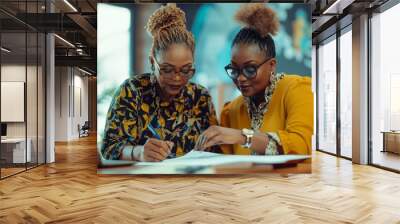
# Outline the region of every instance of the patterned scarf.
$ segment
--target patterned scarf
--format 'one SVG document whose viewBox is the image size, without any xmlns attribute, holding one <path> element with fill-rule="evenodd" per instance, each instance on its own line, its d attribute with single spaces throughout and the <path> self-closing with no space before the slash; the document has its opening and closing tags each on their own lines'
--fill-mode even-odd
<svg viewBox="0 0 400 224">
<path fill-rule="evenodd" d="M 272 73 L 270 77 L 270 85 L 266 87 L 264 97 L 265 95 L 265 102 L 260 103 L 258 106 L 255 104 L 254 100 L 251 99 L 251 97 L 244 97 L 245 101 L 251 121 L 251 128 L 254 130 L 259 130 L 263 123 L 263 119 L 268 110 L 268 105 L 271 99 L 277 84 L 284 76 L 284 74 L 282 73 Z"/>
</svg>

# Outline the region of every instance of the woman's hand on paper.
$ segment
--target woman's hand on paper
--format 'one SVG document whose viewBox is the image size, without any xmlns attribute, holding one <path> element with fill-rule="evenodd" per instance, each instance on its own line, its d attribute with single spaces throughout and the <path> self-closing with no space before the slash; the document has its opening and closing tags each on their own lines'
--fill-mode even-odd
<svg viewBox="0 0 400 224">
<path fill-rule="evenodd" d="M 218 126 L 212 126 L 202 133 L 202 134 L 199 138 L 201 139 L 197 147 L 195 148 L 202 150 L 206 150 L 211 147 L 215 145 L 230 144 L 244 144 L 245 140 L 245 136 L 243 136 L 241 130 L 229 128 Z"/>
<path fill-rule="evenodd" d="M 173 142 L 168 141 L 164 141 L 153 138 L 149 138 L 151 139 L 148 139 L 144 146 L 144 150 L 143 151 L 144 155 L 143 157 L 145 161 L 152 162 L 157 162 L 162 161 L 169 155 L 174 144 Z"/>
</svg>

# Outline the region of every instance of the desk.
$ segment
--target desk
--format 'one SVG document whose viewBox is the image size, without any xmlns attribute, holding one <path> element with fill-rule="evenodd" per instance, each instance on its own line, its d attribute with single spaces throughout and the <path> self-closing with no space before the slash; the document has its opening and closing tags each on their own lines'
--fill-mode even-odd
<svg viewBox="0 0 400 224">
<path fill-rule="evenodd" d="M 217 167 L 213 170 L 215 174 L 263 174 L 267 173 L 284 174 L 310 174 L 312 170 L 311 163 L 311 159 L 310 159 L 297 163 L 288 164 L 270 165 L 266 165 L 248 164 L 247 166 L 241 165 L 234 167 L 228 167 L 230 166 L 222 167 Z"/>
<path fill-rule="evenodd" d="M 383 148 L 382 152 L 390 152 L 398 154 L 400 154 L 400 131 L 387 131 L 383 132 L 380 133 L 383 133 Z"/>
<path fill-rule="evenodd" d="M 122 175 L 131 174 L 135 175 L 146 174 L 265 174 L 269 173 L 284 174 L 304 174 L 311 173 L 311 158 L 306 160 L 291 162 L 284 164 L 262 165 L 253 164 L 249 163 L 243 163 L 235 165 L 226 165 L 206 167 L 197 166 L 191 167 L 180 167 L 175 165 L 173 166 L 168 165 L 162 166 L 137 166 L 133 165 L 127 166 L 110 167 L 106 168 L 98 168 L 97 174 L 102 175 L 107 175 L 111 174 L 118 175 Z"/>
<path fill-rule="evenodd" d="M 28 138 L 25 142 L 25 138 L 7 138 L 5 139 L 1 139 L 1 159 L 4 159 L 6 163 L 20 163 L 31 162 L 31 148 L 32 142 L 30 138 Z M 26 141 L 28 143 L 25 152 L 25 149 Z M 26 159 L 27 157 L 27 161 L 25 161 Z"/>
</svg>

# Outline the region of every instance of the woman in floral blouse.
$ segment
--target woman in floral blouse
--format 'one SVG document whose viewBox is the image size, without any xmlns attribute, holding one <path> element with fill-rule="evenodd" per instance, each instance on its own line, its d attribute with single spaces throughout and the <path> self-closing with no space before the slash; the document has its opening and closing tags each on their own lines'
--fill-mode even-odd
<svg viewBox="0 0 400 224">
<path fill-rule="evenodd" d="M 161 161 L 165 159 L 183 155 L 193 149 L 199 134 L 210 126 L 217 124 L 216 116 L 210 96 L 206 89 L 188 81 L 195 73 L 193 58 L 194 54 L 194 37 L 186 28 L 185 13 L 174 5 L 166 5 L 155 11 L 148 21 L 147 29 L 153 38 L 153 43 L 150 55 L 152 73 L 148 74 L 137 75 L 126 80 L 120 87 L 112 101 L 107 116 L 107 120 L 101 150 L 104 157 L 108 159 L 115 159 L 145 161 Z M 219 147 L 213 150 L 218 151 Z"/>
</svg>

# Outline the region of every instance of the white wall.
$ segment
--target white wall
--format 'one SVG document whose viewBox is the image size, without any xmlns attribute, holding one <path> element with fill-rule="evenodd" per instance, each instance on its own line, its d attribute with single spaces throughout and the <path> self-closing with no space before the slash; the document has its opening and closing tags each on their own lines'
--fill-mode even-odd
<svg viewBox="0 0 400 224">
<path fill-rule="evenodd" d="M 56 85 L 55 100 L 55 116 L 56 124 L 55 141 L 67 141 L 79 138 L 78 128 L 78 124 L 83 125 L 88 119 L 88 78 L 82 75 L 85 75 L 75 68 L 69 67 L 56 67 L 56 80 L 55 87 Z"/>
<path fill-rule="evenodd" d="M 26 69 L 25 65 L 10 64 L 6 65 L 2 65 L 1 70 L 1 81 L 11 81 L 26 82 L 25 78 L 26 74 L 26 70 L 27 68 L 28 79 L 29 79 L 27 91 L 27 107 L 29 107 L 27 115 L 28 125 L 28 138 L 30 131 L 29 131 L 32 126 L 32 130 L 36 130 L 36 122 L 37 118 L 36 109 L 37 102 L 36 93 L 36 80 L 33 80 L 32 76 L 36 76 L 36 66 L 28 66 Z M 25 137 L 25 122 L 7 122 L 7 137 Z M 7 110 L 7 108 L 1 108 L 1 110 Z M 35 134 L 36 137 L 36 131 Z"/>
<path fill-rule="evenodd" d="M 88 77 L 84 77 L 79 75 L 75 75 L 75 79 L 74 84 L 76 88 L 75 87 L 75 105 L 77 105 L 77 101 L 76 100 L 80 100 L 76 97 L 78 96 L 77 90 L 80 90 L 80 95 L 81 107 L 81 112 L 78 110 L 79 108 L 75 106 L 75 117 L 73 125 L 73 127 L 77 127 L 77 126 L 78 124 L 83 125 L 85 121 L 88 121 L 88 104 L 89 106 L 88 99 Z M 78 132 L 77 128 L 73 129 L 74 136 L 78 136 Z"/>
<path fill-rule="evenodd" d="M 68 116 L 69 118 L 68 109 L 68 102 L 69 98 L 68 93 L 69 84 L 70 84 L 68 73 L 68 67 L 56 67 L 55 70 L 55 141 L 68 141 Z"/>
<path fill-rule="evenodd" d="M 17 81 L 26 82 L 25 77 L 26 73 L 25 68 L 26 70 L 25 65 L 2 65 L 1 68 L 1 81 Z M 9 122 L 11 123 L 7 123 L 7 137 L 25 137 L 25 123 L 23 122 Z M 33 67 L 28 67 L 28 73 L 32 68 Z M 5 110 L 8 108 L 1 108 L 1 110 Z"/>
</svg>

